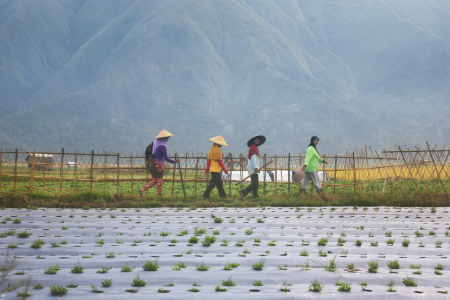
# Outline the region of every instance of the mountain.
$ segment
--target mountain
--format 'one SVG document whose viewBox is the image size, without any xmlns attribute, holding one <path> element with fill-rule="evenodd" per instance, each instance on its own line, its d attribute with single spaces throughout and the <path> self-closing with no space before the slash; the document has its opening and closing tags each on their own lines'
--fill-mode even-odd
<svg viewBox="0 0 450 300">
<path fill-rule="evenodd" d="M 168 143 L 171 152 L 208 152 L 211 146 L 210 137 L 222 134 L 229 145 L 224 151 L 247 152 L 246 141 L 255 134 L 264 134 L 268 140 L 261 148 L 262 152 L 282 155 L 303 153 L 312 135 L 320 136 L 320 152 L 338 153 L 365 144 L 380 148 L 403 144 L 423 146 L 424 142 L 444 144 L 450 139 L 449 106 L 450 86 L 450 2 L 433 0 L 362 1 L 344 0 L 310 1 L 304 0 L 254 0 L 242 1 L 187 0 L 183 1 L 163 0 L 63 0 L 0 1 L 0 147 L 44 150 L 64 148 L 68 151 L 121 151 L 143 152 L 146 146 L 163 128 L 175 134 Z"/>
</svg>

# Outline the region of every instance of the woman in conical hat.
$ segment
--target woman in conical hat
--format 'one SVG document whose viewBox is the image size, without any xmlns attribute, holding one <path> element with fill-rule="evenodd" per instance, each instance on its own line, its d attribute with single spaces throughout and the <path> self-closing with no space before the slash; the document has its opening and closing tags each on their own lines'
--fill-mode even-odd
<svg viewBox="0 0 450 300">
<path fill-rule="evenodd" d="M 251 177 L 251 184 L 244 189 L 239 192 L 243 200 L 248 193 L 252 192 L 254 198 L 258 198 L 259 172 L 259 150 L 258 146 L 262 145 L 266 140 L 265 136 L 259 135 L 255 135 L 246 143 L 249 148 L 248 157 L 248 173 L 250 174 L 255 173 Z"/>
<path fill-rule="evenodd" d="M 224 165 L 222 160 L 223 154 L 222 156 L 221 146 L 228 146 L 223 137 L 220 135 L 209 139 L 214 143 L 207 157 L 208 161 L 207 166 L 205 170 L 206 175 L 210 170 L 211 174 L 211 178 L 210 182 L 205 191 L 203 195 L 204 198 L 208 198 L 213 188 L 217 187 L 219 194 L 220 198 L 226 198 L 226 194 L 224 190 L 221 175 L 221 169 L 228 175 L 228 171 Z"/>
<path fill-rule="evenodd" d="M 164 170 L 164 166 L 163 162 L 166 161 L 170 163 L 179 163 L 181 159 L 174 160 L 168 157 L 168 149 L 166 144 L 169 139 L 173 134 L 163 129 L 155 138 L 152 144 L 152 151 L 150 156 L 151 158 L 148 162 L 148 168 L 152 176 L 152 180 L 144 187 L 140 191 L 140 195 L 144 197 L 144 192 L 155 185 L 157 186 L 157 195 L 161 196 L 163 181 Z"/>
<path fill-rule="evenodd" d="M 310 142 L 307 148 L 306 153 L 304 165 L 301 169 L 305 171 L 305 176 L 301 187 L 300 194 L 305 194 L 307 188 L 310 180 L 315 187 L 317 192 L 321 197 L 323 196 L 322 191 L 322 187 L 319 179 L 318 172 L 318 162 L 328 164 L 328 162 L 321 158 L 316 148 L 319 142 L 319 138 L 316 136 L 312 136 Z"/>
</svg>

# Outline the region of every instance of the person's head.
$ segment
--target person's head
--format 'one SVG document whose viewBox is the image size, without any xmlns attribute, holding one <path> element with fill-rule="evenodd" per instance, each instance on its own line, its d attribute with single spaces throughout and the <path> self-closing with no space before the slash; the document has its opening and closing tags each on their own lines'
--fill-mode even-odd
<svg viewBox="0 0 450 300">
<path fill-rule="evenodd" d="M 315 146 L 313 147 L 317 146 L 318 142 L 319 144 L 319 138 L 316 136 L 315 136 L 311 137 L 311 138 L 309 146 Z"/>
<path fill-rule="evenodd" d="M 167 142 L 168 141 L 170 137 L 164 137 L 162 138 L 157 139 L 164 142 Z"/>
<path fill-rule="evenodd" d="M 216 145 L 220 148 L 223 146 L 217 143 L 215 143 L 212 145 Z"/>
<path fill-rule="evenodd" d="M 260 142 L 259 138 L 258 138 L 254 139 L 253 145 L 254 144 L 258 146 Z"/>
</svg>

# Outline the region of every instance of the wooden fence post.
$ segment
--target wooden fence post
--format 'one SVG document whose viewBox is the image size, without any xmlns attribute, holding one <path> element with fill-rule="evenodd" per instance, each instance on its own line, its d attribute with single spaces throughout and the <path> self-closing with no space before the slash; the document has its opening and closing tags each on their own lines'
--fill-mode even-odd
<svg viewBox="0 0 450 300">
<path fill-rule="evenodd" d="M 264 192 L 264 196 L 266 196 L 266 172 L 264 172 L 264 178 L 263 176 L 264 180 L 264 189 L 263 187 Z M 266 163 L 266 154 L 264 154 L 264 159 L 263 157 L 264 166 Z"/>
<path fill-rule="evenodd" d="M 0 192 L 2 189 L 2 173 L 3 157 L 3 149 L 0 149 Z"/>
<path fill-rule="evenodd" d="M 333 194 L 336 194 L 336 184 L 337 168 L 337 155 L 335 155 L 335 166 L 334 170 L 335 168 L 334 173 L 334 187 Z"/>
<path fill-rule="evenodd" d="M 174 192 L 175 176 L 175 172 L 176 174 L 175 170 L 175 166 L 174 168 L 173 166 L 173 175 L 172 188 L 171 195 L 173 196 Z M 174 158 L 176 161 L 177 157 L 177 153 L 175 153 L 175 158 Z M 174 166 L 174 164 L 172 165 Z"/>
<path fill-rule="evenodd" d="M 353 182 L 354 192 L 356 192 L 356 179 L 355 164 L 355 155 L 353 151 L 353 175 L 354 179 Z"/>
<path fill-rule="evenodd" d="M 275 155 L 275 196 L 277 196 L 278 195 L 277 190 L 277 155 Z"/>
<path fill-rule="evenodd" d="M 107 169 L 106 171 L 108 161 L 107 160 L 107 153 L 108 152 L 104 151 L 104 158 L 103 173 L 104 177 L 103 175 L 104 188 L 103 193 L 106 194 L 106 183 Z"/>
<path fill-rule="evenodd" d="M 117 192 L 115 193 L 119 194 L 120 190 L 120 168 L 119 170 L 120 164 L 120 153 L 118 153 L 117 156 Z"/>
<path fill-rule="evenodd" d="M 35 151 L 33 151 L 32 160 L 31 174 L 30 183 L 30 193 L 32 193 L 33 192 L 34 182 L 35 163 Z"/>
<path fill-rule="evenodd" d="M 133 160 L 133 156 L 131 153 L 130 158 L 130 163 L 131 171 L 130 169 L 131 183 L 131 194 L 134 195 L 134 186 L 133 188 L 134 183 L 133 179 L 134 167 Z"/>
<path fill-rule="evenodd" d="M 91 154 L 91 158 L 90 173 L 90 188 L 92 191 L 93 179 L 93 172 L 94 156 L 94 150 L 92 150 Z"/>
<path fill-rule="evenodd" d="M 18 155 L 18 149 L 15 149 L 15 155 L 14 172 L 14 191 L 16 191 L 17 179 L 17 171 Z"/>
<path fill-rule="evenodd" d="M 198 171 L 199 159 L 198 155 L 200 154 L 197 153 L 196 165 L 195 172 L 195 176 L 194 191 L 194 195 L 196 195 L 197 189 L 197 185 Z"/>
<path fill-rule="evenodd" d="M 324 185 L 326 170 L 326 164 L 323 164 L 323 172 L 322 185 L 322 189 L 324 192 Z M 326 156 L 324 154 L 323 159 L 325 161 Z"/>
<path fill-rule="evenodd" d="M 77 151 L 75 151 L 74 164 L 74 188 L 77 193 L 78 190 L 78 164 Z"/>
<path fill-rule="evenodd" d="M 64 148 L 62 148 L 62 151 L 60 165 L 60 186 L 59 195 L 61 195 L 63 186 L 63 172 L 64 156 Z"/>
<path fill-rule="evenodd" d="M 290 175 L 291 173 L 290 168 L 291 170 L 290 163 L 291 159 L 290 157 L 290 153 L 288 153 L 288 194 L 290 194 L 290 180 L 291 176 Z"/>
</svg>

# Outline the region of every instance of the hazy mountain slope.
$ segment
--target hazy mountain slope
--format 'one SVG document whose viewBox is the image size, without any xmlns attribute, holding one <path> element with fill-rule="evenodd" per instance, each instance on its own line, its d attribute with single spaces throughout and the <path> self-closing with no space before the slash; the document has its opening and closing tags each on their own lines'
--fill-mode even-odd
<svg viewBox="0 0 450 300">
<path fill-rule="evenodd" d="M 230 145 L 227 151 L 246 151 L 245 141 L 254 134 L 261 133 L 268 137 L 264 151 L 282 153 L 303 151 L 311 135 L 320 135 L 324 151 L 341 151 L 356 144 L 367 144 L 382 147 L 395 143 L 415 143 L 424 139 L 440 142 L 450 137 L 445 115 L 448 111 L 449 47 L 448 3 L 436 1 L 262 1 L 46 1 L 8 1 L 0 3 L 0 88 L 4 95 L 0 99 L 0 144 L 4 147 L 20 147 L 44 149 L 66 148 L 81 151 L 95 149 L 140 151 L 163 127 L 177 135 L 170 142 L 172 150 L 207 152 L 210 146 L 208 138 L 222 133 Z"/>
</svg>

